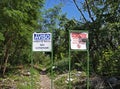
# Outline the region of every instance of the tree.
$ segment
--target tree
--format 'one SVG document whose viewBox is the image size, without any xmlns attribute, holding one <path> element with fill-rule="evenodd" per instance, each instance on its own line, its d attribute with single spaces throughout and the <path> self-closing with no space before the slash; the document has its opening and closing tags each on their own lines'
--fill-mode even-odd
<svg viewBox="0 0 120 89">
<path fill-rule="evenodd" d="M 49 9 L 44 12 L 42 21 L 39 21 L 42 23 L 40 23 L 42 26 L 39 31 L 39 28 L 38 31 L 43 32 L 52 32 L 53 34 L 53 45 L 54 61 L 54 65 L 58 66 L 57 68 L 59 68 L 63 71 L 60 71 L 60 72 L 64 72 L 66 70 L 68 70 L 68 53 L 69 45 L 68 47 L 69 43 L 69 30 L 74 28 L 77 25 L 75 20 L 68 20 L 70 19 L 66 18 L 66 14 L 61 14 L 61 11 L 62 5 L 61 4 L 54 6 L 55 7 Z M 51 53 L 47 53 L 45 54 L 49 54 Z M 58 69 L 58 71 L 60 70 Z"/>
<path fill-rule="evenodd" d="M 120 24 L 120 20 L 119 16 L 120 12 L 119 11 L 120 7 L 119 5 L 120 1 L 113 1 L 105 0 L 97 1 L 89 0 L 85 0 L 84 4 L 84 8 L 86 12 L 87 11 L 92 22 L 91 22 L 86 26 L 90 27 L 88 29 L 90 33 L 90 51 L 91 59 L 93 60 L 92 65 L 93 63 L 93 69 L 94 67 L 97 72 L 97 68 L 101 67 L 100 66 L 99 64 L 100 62 L 98 61 L 102 61 L 105 62 L 104 58 L 103 57 L 103 51 L 108 50 L 106 51 L 113 50 L 114 53 L 114 50 L 117 50 L 120 43 L 119 38 L 120 40 L 119 34 L 120 36 L 120 30 L 119 32 Z M 99 66 L 97 66 L 98 64 Z M 107 63 L 106 64 L 107 66 Z"/>
<path fill-rule="evenodd" d="M 32 33 L 38 26 L 37 22 L 40 8 L 41 8 L 43 4 L 43 0 L 37 0 L 33 1 L 29 0 L 26 1 L 22 0 L 17 1 L 15 0 L 1 0 L 0 3 L 0 13 L 1 11 L 0 18 L 0 28 L 1 36 L 3 36 L 2 41 L 3 42 L 0 42 L 1 63 L 1 68 L 4 76 L 6 69 L 7 65 L 8 67 L 8 62 L 10 65 L 10 61 L 21 60 L 24 56 L 25 60 L 28 58 L 30 52 L 31 46 L 31 37 Z"/>
<path fill-rule="evenodd" d="M 80 13 L 83 20 L 79 21 L 83 23 L 82 27 L 81 25 L 77 28 L 80 29 L 85 29 L 89 30 L 89 34 L 90 48 L 90 56 L 91 60 L 92 68 L 94 72 L 98 72 L 98 68 L 100 67 L 100 61 L 102 61 L 107 64 L 104 59 L 103 56 L 104 56 L 103 51 L 108 51 L 112 50 L 114 52 L 116 50 L 118 50 L 118 47 L 120 43 L 120 29 L 120 4 L 119 6 L 120 1 L 116 0 L 87 0 L 83 1 L 77 0 L 72 0 L 75 5 Z M 86 17 L 86 13 L 88 16 L 90 17 Z M 103 64 L 102 66 L 104 66 Z"/>
</svg>

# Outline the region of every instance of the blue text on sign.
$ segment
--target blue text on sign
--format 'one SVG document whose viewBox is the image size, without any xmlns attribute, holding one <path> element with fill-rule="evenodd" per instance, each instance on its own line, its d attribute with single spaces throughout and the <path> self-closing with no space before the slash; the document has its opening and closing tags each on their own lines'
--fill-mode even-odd
<svg viewBox="0 0 120 89">
<path fill-rule="evenodd" d="M 50 40 L 51 38 L 50 34 L 46 33 L 47 34 L 34 34 L 34 40 L 37 41 Z"/>
</svg>

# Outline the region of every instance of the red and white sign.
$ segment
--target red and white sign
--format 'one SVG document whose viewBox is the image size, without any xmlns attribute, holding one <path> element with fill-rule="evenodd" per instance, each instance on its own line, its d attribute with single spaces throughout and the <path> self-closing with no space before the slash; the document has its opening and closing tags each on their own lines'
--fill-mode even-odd
<svg viewBox="0 0 120 89">
<path fill-rule="evenodd" d="M 88 37 L 88 32 L 72 32 L 70 33 L 71 45 L 71 49 L 84 50 L 88 49 L 87 48 L 86 44 Z"/>
</svg>

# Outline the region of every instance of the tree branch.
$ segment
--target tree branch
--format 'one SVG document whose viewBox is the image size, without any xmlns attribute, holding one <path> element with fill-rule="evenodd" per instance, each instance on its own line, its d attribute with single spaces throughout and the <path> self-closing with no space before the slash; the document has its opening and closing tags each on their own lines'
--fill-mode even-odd
<svg viewBox="0 0 120 89">
<path fill-rule="evenodd" d="M 73 0 L 74 3 L 80 13 L 85 21 L 86 23 L 87 21 L 87 20 L 84 15 L 80 8 L 79 7 L 76 2 L 76 0 Z"/>
<path fill-rule="evenodd" d="M 94 20 L 90 11 L 89 4 L 88 6 L 88 1 L 86 0 L 85 1 L 87 8 L 88 13 L 90 18 L 92 21 L 93 23 L 94 21 Z"/>
</svg>

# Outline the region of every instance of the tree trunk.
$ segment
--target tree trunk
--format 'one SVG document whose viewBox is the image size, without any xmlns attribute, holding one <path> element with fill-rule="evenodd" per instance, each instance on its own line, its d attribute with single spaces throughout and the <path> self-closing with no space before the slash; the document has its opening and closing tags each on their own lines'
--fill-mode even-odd
<svg viewBox="0 0 120 89">
<path fill-rule="evenodd" d="M 10 54 L 9 53 L 11 46 L 12 42 L 12 38 L 13 37 L 9 38 L 5 45 L 5 46 L 4 50 L 5 48 L 4 57 L 3 69 L 2 73 L 3 77 L 4 77 L 6 70 L 9 57 Z"/>
<path fill-rule="evenodd" d="M 8 49 L 6 49 L 4 59 L 3 71 L 2 74 L 4 78 L 4 76 L 6 71 L 8 59 L 9 57 Z"/>
</svg>

